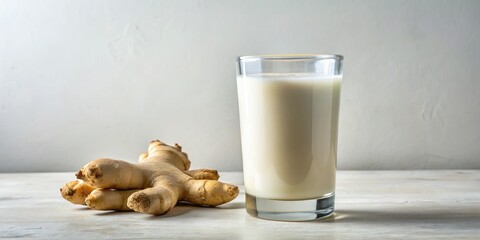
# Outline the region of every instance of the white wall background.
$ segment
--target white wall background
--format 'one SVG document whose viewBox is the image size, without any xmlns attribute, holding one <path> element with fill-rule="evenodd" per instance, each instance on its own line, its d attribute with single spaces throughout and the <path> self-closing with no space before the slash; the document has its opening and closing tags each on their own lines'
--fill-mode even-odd
<svg viewBox="0 0 480 240">
<path fill-rule="evenodd" d="M 0 172 L 49 171 L 75 171 L 89 160 L 104 156 L 135 161 L 138 153 L 144 151 L 149 141 L 157 138 L 170 143 L 179 142 L 190 155 L 193 167 L 205 167 L 223 170 L 241 170 L 240 138 L 235 79 L 234 56 L 271 53 L 341 53 L 346 57 L 341 107 L 339 146 L 339 168 L 344 169 L 415 169 L 480 168 L 480 1 L 281 1 L 275 0 L 253 1 L 84 1 L 28 1 L 0 0 Z"/>
</svg>

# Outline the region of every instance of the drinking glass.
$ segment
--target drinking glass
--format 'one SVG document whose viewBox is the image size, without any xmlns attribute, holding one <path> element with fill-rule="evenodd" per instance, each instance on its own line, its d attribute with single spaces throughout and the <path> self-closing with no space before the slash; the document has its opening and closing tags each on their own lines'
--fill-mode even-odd
<svg viewBox="0 0 480 240">
<path fill-rule="evenodd" d="M 274 55 L 242 56 L 237 58 L 237 83 L 240 117 L 244 180 L 246 192 L 246 210 L 250 215 L 265 219 L 291 221 L 304 221 L 327 217 L 333 213 L 334 209 L 336 165 L 337 159 L 337 139 L 343 55 L 324 55 L 298 54 L 296 55 Z"/>
</svg>

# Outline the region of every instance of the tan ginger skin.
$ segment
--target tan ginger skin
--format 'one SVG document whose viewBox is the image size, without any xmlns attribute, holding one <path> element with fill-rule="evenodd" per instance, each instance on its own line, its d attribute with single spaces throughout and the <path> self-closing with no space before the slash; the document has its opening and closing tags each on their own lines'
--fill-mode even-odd
<svg viewBox="0 0 480 240">
<path fill-rule="evenodd" d="M 140 154 L 139 163 L 135 164 L 123 161 L 103 158 L 92 161 L 85 165 L 76 175 L 78 179 L 65 184 L 60 190 L 63 197 L 74 204 L 85 204 L 91 208 L 99 210 L 114 210 L 125 211 L 130 210 L 155 215 L 164 214 L 173 208 L 178 201 L 186 201 L 194 204 L 210 206 L 215 206 L 226 203 L 234 199 L 239 193 L 238 187 L 218 181 L 219 176 L 216 170 L 202 169 L 189 171 L 190 163 L 187 155 L 178 144 L 171 146 L 157 140 L 149 144 L 148 153 Z"/>
</svg>

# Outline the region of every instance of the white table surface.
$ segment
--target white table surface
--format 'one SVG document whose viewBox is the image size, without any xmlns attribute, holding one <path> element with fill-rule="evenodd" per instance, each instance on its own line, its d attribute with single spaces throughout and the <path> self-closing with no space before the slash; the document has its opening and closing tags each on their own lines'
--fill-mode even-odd
<svg viewBox="0 0 480 240">
<path fill-rule="evenodd" d="M 64 183 L 74 178 L 73 173 L 50 173 L 0 174 L 0 238 L 31 239 L 216 239 L 401 239 L 480 239 L 480 170 L 450 170 L 446 171 L 339 171 L 337 179 L 336 209 L 334 217 L 323 221 L 303 222 L 280 222 L 257 219 L 246 214 L 245 209 L 243 180 L 240 172 L 220 173 L 221 180 L 239 185 L 242 193 L 233 201 L 217 208 L 206 208 L 190 206 L 177 206 L 168 214 L 156 217 L 132 212 L 116 212 L 91 210 L 83 206 L 73 205 L 66 201 L 60 196 L 59 189 Z"/>
</svg>

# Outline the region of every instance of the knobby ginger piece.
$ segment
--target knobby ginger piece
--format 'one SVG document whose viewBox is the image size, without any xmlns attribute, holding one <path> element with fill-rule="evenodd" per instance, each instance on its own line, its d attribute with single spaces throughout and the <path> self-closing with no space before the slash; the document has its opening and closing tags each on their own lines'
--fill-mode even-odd
<svg viewBox="0 0 480 240">
<path fill-rule="evenodd" d="M 215 206 L 226 203 L 234 199 L 239 193 L 239 187 L 218 181 L 219 176 L 216 170 L 202 169 L 189 171 L 190 161 L 186 153 L 182 152 L 181 146 L 177 144 L 170 146 L 156 139 L 149 144 L 148 153 L 142 153 L 139 158 L 139 162 L 134 164 L 125 161 L 103 158 L 92 161 L 85 165 L 76 175 L 78 179 L 65 184 L 60 190 L 63 197 L 74 204 L 85 204 L 91 208 L 101 210 L 117 210 L 121 211 L 130 210 L 155 215 L 164 214 L 173 208 L 178 201 L 186 201 L 194 204 L 210 206 Z"/>
</svg>

